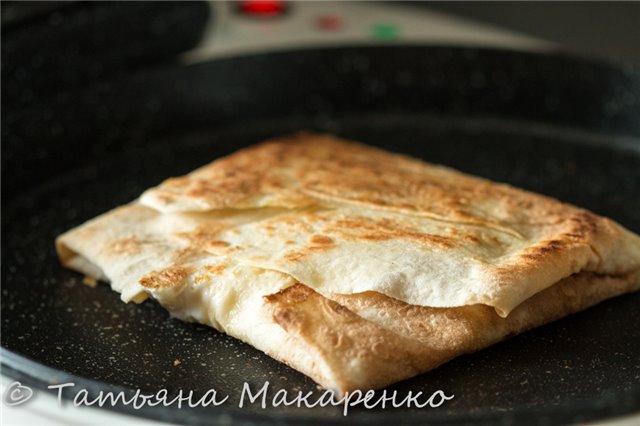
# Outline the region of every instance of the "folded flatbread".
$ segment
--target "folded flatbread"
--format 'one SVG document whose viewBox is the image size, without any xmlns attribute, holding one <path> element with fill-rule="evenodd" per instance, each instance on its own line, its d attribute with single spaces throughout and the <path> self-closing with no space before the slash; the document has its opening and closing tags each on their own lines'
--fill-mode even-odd
<svg viewBox="0 0 640 426">
<path fill-rule="evenodd" d="M 109 284 L 127 302 L 153 298 L 177 318 L 206 324 L 248 343 L 305 374 L 323 386 L 340 392 L 378 388 L 429 370 L 461 354 L 477 350 L 518 333 L 588 307 L 606 299 L 640 289 L 640 238 L 611 220 L 553 199 L 332 136 L 305 133 L 264 142 L 216 161 L 182 177 L 170 179 L 143 193 L 138 200 L 110 211 L 58 237 L 56 244 L 62 264 Z"/>
</svg>

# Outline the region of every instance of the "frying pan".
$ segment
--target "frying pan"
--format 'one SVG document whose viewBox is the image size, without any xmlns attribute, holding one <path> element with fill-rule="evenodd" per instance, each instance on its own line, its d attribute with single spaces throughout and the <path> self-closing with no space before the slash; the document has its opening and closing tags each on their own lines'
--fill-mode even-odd
<svg viewBox="0 0 640 426">
<path fill-rule="evenodd" d="M 81 275 L 59 267 L 52 244 L 56 235 L 139 195 L 145 188 L 268 137 L 303 129 L 326 131 L 556 197 L 613 218 L 635 232 L 640 232 L 640 70 L 632 67 L 607 65 L 563 56 L 465 48 L 413 46 L 358 46 L 262 54 L 141 72 L 79 92 L 50 97 L 26 110 L 3 111 L 2 266 L 2 373 L 44 390 L 49 383 L 73 382 L 93 393 L 102 390 L 155 392 L 166 387 L 172 394 L 184 388 L 200 395 L 213 387 L 231 401 L 220 407 L 158 407 L 136 410 L 127 405 L 115 408 L 131 414 L 180 423 L 306 424 L 559 424 L 606 418 L 640 411 L 640 293 L 622 296 L 473 354 L 460 357 L 435 370 L 390 387 L 402 394 L 443 390 L 456 397 L 439 408 L 354 409 L 344 418 L 339 408 L 261 407 L 255 403 L 240 410 L 236 405 L 244 381 L 257 388 L 268 380 L 272 388 L 318 392 L 312 381 L 249 346 L 209 328 L 173 319 L 155 303 L 125 304 L 104 284 L 92 289 L 81 284 Z"/>
</svg>

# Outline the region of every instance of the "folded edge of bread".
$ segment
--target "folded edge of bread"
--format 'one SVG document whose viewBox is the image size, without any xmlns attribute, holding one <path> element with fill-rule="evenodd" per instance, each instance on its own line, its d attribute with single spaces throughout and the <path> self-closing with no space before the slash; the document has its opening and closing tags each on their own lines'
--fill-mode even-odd
<svg viewBox="0 0 640 426">
<path fill-rule="evenodd" d="M 430 370 L 460 355 L 477 351 L 507 338 L 582 310 L 613 297 L 640 289 L 640 272 L 620 277 L 600 276 L 592 273 L 576 274 L 535 295 L 520 305 L 505 318 L 500 317 L 492 308 L 485 305 L 473 305 L 451 308 L 432 308 L 411 305 L 373 292 L 354 295 L 337 295 L 331 299 L 326 298 L 300 283 L 267 297 L 265 307 L 276 322 L 303 346 L 316 355 L 313 359 L 295 359 L 285 347 L 283 353 L 269 353 L 274 357 L 305 373 L 324 386 L 344 392 L 359 389 L 376 389 Z"/>
</svg>

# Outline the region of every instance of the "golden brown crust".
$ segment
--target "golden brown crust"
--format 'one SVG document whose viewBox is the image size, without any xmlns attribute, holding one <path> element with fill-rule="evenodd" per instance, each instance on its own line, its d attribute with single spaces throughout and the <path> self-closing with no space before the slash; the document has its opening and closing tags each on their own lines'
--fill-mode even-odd
<svg viewBox="0 0 640 426">
<path fill-rule="evenodd" d="M 558 220 L 558 213 L 564 216 L 566 205 L 550 198 L 461 173 L 445 167 L 428 164 L 413 158 L 384 151 L 373 147 L 320 134 L 301 133 L 275 139 L 244 149 L 201 168 L 187 176 L 169 179 L 160 186 L 147 191 L 144 196 L 151 205 L 162 210 L 208 210 L 251 205 L 256 196 L 270 194 L 270 199 L 261 205 L 294 206 L 316 205 L 318 199 L 366 205 L 376 209 L 387 209 L 469 223 L 490 224 L 508 229 L 512 223 L 552 223 Z M 536 215 L 529 214 L 532 208 L 536 209 Z M 181 207 L 180 200 L 190 202 Z"/>
<path fill-rule="evenodd" d="M 299 348 L 312 354 L 302 363 L 290 363 L 292 367 L 309 375 L 324 386 L 344 392 L 360 389 L 375 389 L 432 369 L 459 355 L 479 350 L 499 341 L 581 310 L 615 296 L 640 289 L 640 271 L 625 276 L 613 277 L 588 273 L 576 274 L 537 294 L 518 307 L 506 318 L 499 317 L 493 309 L 482 304 L 452 308 L 433 308 L 410 305 L 374 292 L 351 295 L 334 295 L 329 300 L 300 283 L 265 298 L 265 307 L 279 325 L 284 328 Z M 270 354 L 279 359 L 289 359 L 289 350 L 282 347 L 282 353 Z"/>
<path fill-rule="evenodd" d="M 154 271 L 141 277 L 138 282 L 144 287 L 157 289 L 158 288 L 174 287 L 183 284 L 186 280 L 191 271 L 185 267 L 173 266 L 175 267 L 170 267 L 158 272 Z"/>
<path fill-rule="evenodd" d="M 374 290 L 417 305 L 441 307 L 480 303 L 494 306 L 503 317 L 524 300 L 567 276 L 582 271 L 621 275 L 640 266 L 640 239 L 606 218 L 547 197 L 464 174 L 448 168 L 326 135 L 303 133 L 268 141 L 237 152 L 203 167 L 184 177 L 170 180 L 146 192 L 141 199 L 143 203 L 164 212 L 187 211 L 221 211 L 225 209 L 253 209 L 267 206 L 290 210 L 252 225 L 240 236 L 243 227 L 202 229 L 182 235 L 192 244 L 202 246 L 211 253 L 230 257 L 260 267 L 282 271 L 324 294 Z M 390 275 L 371 287 L 347 272 L 356 270 L 370 259 L 376 259 L 381 268 L 368 268 L 377 276 Z M 395 280 L 391 275 L 404 277 L 415 290 L 408 292 L 390 282 Z M 326 276 L 324 264 L 331 264 L 344 275 Z M 407 260 L 402 262 L 386 254 L 402 252 Z M 457 276 L 467 280 L 449 284 Z M 348 251 L 356 253 L 350 265 Z M 285 249 L 274 250 L 280 240 Z M 366 253 L 368 258 L 358 258 L 358 253 Z"/>
<path fill-rule="evenodd" d="M 419 372 L 412 364 L 412 355 L 408 348 L 413 344 L 411 340 L 402 337 L 360 317 L 341 305 L 324 297 L 305 286 L 298 284 L 273 295 L 265 296 L 265 302 L 275 321 L 293 338 L 298 341 L 298 346 L 309 355 L 306 359 L 314 362 L 310 365 L 290 365 L 309 375 L 316 381 L 326 387 L 343 391 L 359 388 L 366 383 L 368 389 L 381 387 Z M 282 352 L 270 354 L 278 359 L 289 360 L 289 348 L 282 348 Z M 370 373 L 377 370 L 375 376 Z"/>
<path fill-rule="evenodd" d="M 640 271 L 617 277 L 584 272 L 576 274 L 564 279 L 555 285 L 535 295 L 516 308 L 506 319 L 497 315 L 495 310 L 485 305 L 473 305 L 451 308 L 435 308 L 410 305 L 374 292 L 370 292 L 354 295 L 333 295 L 332 298 L 354 312 L 364 315 L 370 320 L 380 324 L 405 337 L 410 337 L 422 342 L 434 342 L 434 336 L 438 336 L 440 343 L 457 352 L 462 353 L 480 349 L 507 336 L 519 333 L 578 311 L 611 297 L 640 289 Z"/>
</svg>

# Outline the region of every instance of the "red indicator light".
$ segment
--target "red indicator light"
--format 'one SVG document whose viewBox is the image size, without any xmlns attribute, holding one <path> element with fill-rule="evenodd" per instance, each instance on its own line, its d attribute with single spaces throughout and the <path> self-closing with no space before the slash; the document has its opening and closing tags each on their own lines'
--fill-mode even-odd
<svg viewBox="0 0 640 426">
<path fill-rule="evenodd" d="M 319 30 L 324 31 L 331 32 L 340 31 L 343 26 L 343 21 L 341 17 L 337 15 L 321 15 L 316 18 L 316 26 Z"/>
<path fill-rule="evenodd" d="M 239 9 L 243 14 L 259 16 L 271 16 L 283 14 L 286 10 L 286 6 L 285 1 L 269 0 L 245 0 L 243 1 L 239 1 Z"/>
</svg>

